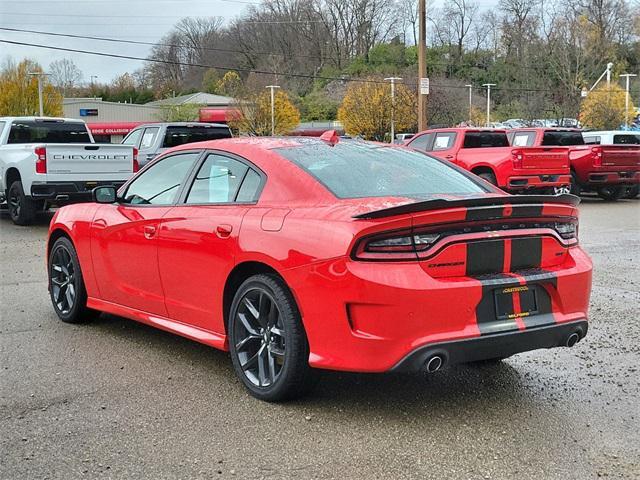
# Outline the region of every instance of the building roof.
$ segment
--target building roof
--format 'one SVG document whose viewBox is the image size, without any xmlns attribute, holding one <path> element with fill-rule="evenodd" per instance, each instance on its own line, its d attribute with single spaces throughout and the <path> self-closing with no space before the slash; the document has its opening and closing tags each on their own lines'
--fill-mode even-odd
<svg viewBox="0 0 640 480">
<path fill-rule="evenodd" d="M 225 106 L 231 104 L 234 98 L 202 92 L 195 93 L 168 98 L 147 103 L 148 106 L 168 106 L 189 104 L 208 105 L 216 105 Z"/>
</svg>

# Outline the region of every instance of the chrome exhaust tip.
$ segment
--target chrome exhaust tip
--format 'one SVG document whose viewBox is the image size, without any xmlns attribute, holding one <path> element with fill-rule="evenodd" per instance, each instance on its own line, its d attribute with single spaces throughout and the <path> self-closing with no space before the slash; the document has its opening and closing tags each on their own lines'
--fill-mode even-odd
<svg viewBox="0 0 640 480">
<path fill-rule="evenodd" d="M 565 344 L 568 347 L 573 347 L 580 339 L 580 337 L 578 333 L 574 332 L 567 337 Z"/>
<path fill-rule="evenodd" d="M 440 370 L 444 363 L 444 358 L 440 355 L 435 355 L 430 358 L 429 359 L 425 364 L 427 373 L 433 373 L 439 370 Z"/>
</svg>

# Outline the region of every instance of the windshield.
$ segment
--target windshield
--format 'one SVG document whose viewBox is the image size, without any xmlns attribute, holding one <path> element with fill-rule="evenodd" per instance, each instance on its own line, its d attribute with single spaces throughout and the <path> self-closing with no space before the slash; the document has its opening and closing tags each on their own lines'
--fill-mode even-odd
<svg viewBox="0 0 640 480">
<path fill-rule="evenodd" d="M 171 126 L 167 127 L 163 144 L 163 148 L 169 148 L 189 143 L 228 138 L 232 137 L 228 127 L 205 126 Z"/>
<path fill-rule="evenodd" d="M 565 146 L 584 145 L 585 143 L 581 132 L 575 131 L 545 131 L 543 135 L 542 146 Z"/>
<path fill-rule="evenodd" d="M 9 144 L 48 143 L 91 143 L 91 138 L 84 123 L 74 122 L 65 122 L 52 120 L 36 121 L 27 121 L 17 120 L 12 123 L 7 142 Z"/>
<path fill-rule="evenodd" d="M 506 133 L 502 132 L 467 132 L 465 135 L 463 148 L 484 148 L 507 147 L 509 146 L 509 142 Z"/>
<path fill-rule="evenodd" d="M 322 142 L 301 140 L 302 145 L 275 149 L 278 154 L 296 164 L 313 176 L 338 198 L 355 198 L 389 196 L 424 198 L 439 194 L 472 194 L 488 192 L 478 183 L 444 162 L 419 152 L 401 148 L 386 147 L 364 142 L 343 142 L 330 146 Z"/>
</svg>

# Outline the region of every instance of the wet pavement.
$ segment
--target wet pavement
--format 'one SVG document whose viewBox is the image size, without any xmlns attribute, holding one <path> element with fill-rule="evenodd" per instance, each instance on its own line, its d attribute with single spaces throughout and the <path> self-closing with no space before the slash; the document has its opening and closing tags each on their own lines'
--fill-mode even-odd
<svg viewBox="0 0 640 480">
<path fill-rule="evenodd" d="M 104 315 L 87 325 L 66 325 L 57 320 L 48 298 L 43 254 L 49 215 L 43 215 L 35 227 L 15 227 L 3 212 L 0 224 L 0 479 L 76 478 L 305 478 L 532 479 L 640 479 L 640 200 L 607 203 L 593 197 L 581 203 L 580 240 L 595 264 L 589 335 L 575 347 L 519 354 L 496 365 L 459 366 L 428 376 L 369 375 L 324 372 L 314 395 L 301 401 L 278 405 L 264 403 L 249 397 L 235 377 L 228 354 L 128 320 Z"/>
</svg>

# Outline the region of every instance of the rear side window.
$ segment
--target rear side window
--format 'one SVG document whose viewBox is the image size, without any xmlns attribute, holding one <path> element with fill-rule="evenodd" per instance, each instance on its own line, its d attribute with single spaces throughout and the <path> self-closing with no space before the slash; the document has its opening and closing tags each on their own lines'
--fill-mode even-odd
<svg viewBox="0 0 640 480">
<path fill-rule="evenodd" d="M 565 146 L 584 145 L 585 142 L 581 132 L 563 131 L 545 131 L 543 135 L 542 146 Z"/>
<path fill-rule="evenodd" d="M 187 204 L 229 203 L 251 201 L 255 199 L 261 180 L 260 175 L 245 164 L 227 156 L 216 154 L 210 154 L 200 168 L 192 185 L 186 200 Z"/>
<path fill-rule="evenodd" d="M 488 191 L 484 187 L 445 162 L 416 151 L 402 148 L 386 147 L 363 142 L 341 142 L 332 147 L 323 142 L 307 140 L 300 140 L 299 146 L 274 149 L 277 153 L 300 167 L 314 177 L 338 198 L 355 198 L 387 196 L 417 198 L 428 198 L 438 194 L 474 194 Z"/>
<path fill-rule="evenodd" d="M 640 134 L 622 134 L 618 135 L 613 135 L 613 144 L 640 144 Z"/>
<path fill-rule="evenodd" d="M 228 138 L 232 137 L 228 127 L 187 126 L 169 126 L 166 130 L 165 137 L 163 143 L 163 148 L 169 148 L 189 143 Z"/>
<path fill-rule="evenodd" d="M 513 136 L 511 143 L 512 146 L 522 147 L 533 146 L 535 141 L 535 132 L 516 132 Z"/>
<path fill-rule="evenodd" d="M 14 121 L 11 125 L 7 143 L 11 144 L 44 143 L 91 143 L 91 138 L 84 123 L 55 121 Z"/>
<path fill-rule="evenodd" d="M 503 132 L 467 132 L 465 135 L 463 148 L 484 148 L 507 147 L 509 146 L 507 135 Z"/>
</svg>

